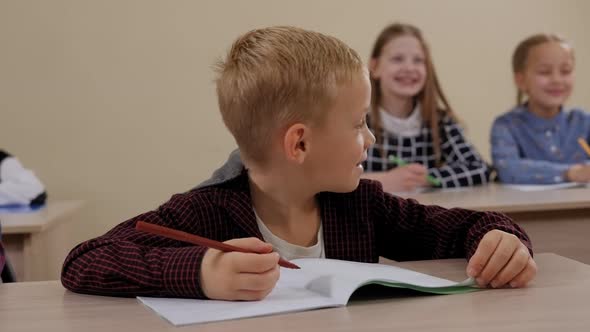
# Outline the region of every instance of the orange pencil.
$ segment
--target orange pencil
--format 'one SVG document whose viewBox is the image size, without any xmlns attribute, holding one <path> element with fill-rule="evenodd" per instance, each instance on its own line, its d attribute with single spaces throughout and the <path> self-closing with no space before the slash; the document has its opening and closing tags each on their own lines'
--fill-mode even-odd
<svg viewBox="0 0 590 332">
<path fill-rule="evenodd" d="M 219 250 L 225 252 L 233 252 L 231 251 L 246 253 L 257 253 L 252 251 L 224 243 L 181 231 L 162 226 L 149 223 L 142 221 L 138 221 L 136 224 L 136 229 L 138 230 L 147 232 L 173 239 L 189 243 Z M 300 267 L 280 257 L 278 264 L 283 267 L 294 269 L 300 269 Z"/>
<path fill-rule="evenodd" d="M 584 138 L 580 137 L 579 139 L 578 137 L 578 142 L 583 149 L 584 149 L 588 156 L 590 156 L 590 147 L 587 142 L 586 142 Z"/>
</svg>

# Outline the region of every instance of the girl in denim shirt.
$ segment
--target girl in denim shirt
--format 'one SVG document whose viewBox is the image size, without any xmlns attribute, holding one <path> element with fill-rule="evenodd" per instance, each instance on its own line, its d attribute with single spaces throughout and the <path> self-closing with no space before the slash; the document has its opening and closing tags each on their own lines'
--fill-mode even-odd
<svg viewBox="0 0 590 332">
<path fill-rule="evenodd" d="M 590 182 L 590 158 L 577 141 L 581 138 L 588 142 L 590 138 L 590 114 L 580 109 L 563 107 L 572 90 L 573 86 L 574 55 L 572 47 L 563 39 L 555 35 L 539 34 L 527 38 L 518 45 L 513 55 L 512 64 L 515 82 L 518 90 L 516 107 L 496 119 L 491 130 L 492 158 L 500 180 L 505 183 L 526 184 L 552 184 L 566 182 Z"/>
</svg>

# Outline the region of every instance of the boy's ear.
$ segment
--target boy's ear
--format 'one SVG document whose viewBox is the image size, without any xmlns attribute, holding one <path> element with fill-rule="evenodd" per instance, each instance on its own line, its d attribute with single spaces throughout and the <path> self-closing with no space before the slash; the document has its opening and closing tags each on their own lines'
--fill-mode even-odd
<svg viewBox="0 0 590 332">
<path fill-rule="evenodd" d="M 283 141 L 283 147 L 287 160 L 294 161 L 301 164 L 304 160 L 309 150 L 309 142 L 310 128 L 305 125 L 301 123 L 297 123 L 292 125 L 286 130 Z"/>
</svg>

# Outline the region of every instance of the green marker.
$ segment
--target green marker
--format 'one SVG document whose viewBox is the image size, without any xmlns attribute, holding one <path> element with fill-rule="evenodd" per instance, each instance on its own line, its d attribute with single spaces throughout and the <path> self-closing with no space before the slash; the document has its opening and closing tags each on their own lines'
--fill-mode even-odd
<svg viewBox="0 0 590 332">
<path fill-rule="evenodd" d="M 407 165 L 407 162 L 393 155 L 389 155 L 389 161 L 399 166 L 402 166 Z M 427 180 L 431 185 L 436 186 L 440 186 L 441 184 L 440 179 L 434 177 L 430 175 L 427 175 Z"/>
</svg>

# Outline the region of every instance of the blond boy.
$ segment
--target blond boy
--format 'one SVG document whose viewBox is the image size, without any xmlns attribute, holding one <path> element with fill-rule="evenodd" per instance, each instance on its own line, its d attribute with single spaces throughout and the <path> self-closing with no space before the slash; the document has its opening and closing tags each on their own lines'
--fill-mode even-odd
<svg viewBox="0 0 590 332">
<path fill-rule="evenodd" d="M 236 140 L 245 166 L 233 176 L 187 193 L 175 195 L 158 209 L 128 220 L 101 237 L 86 242 L 74 248 L 64 263 L 62 284 L 73 291 L 97 294 L 125 296 L 145 295 L 190 297 L 235 300 L 259 300 L 271 292 L 279 277 L 278 258 L 314 257 L 376 262 L 380 256 L 401 260 L 465 257 L 470 259 L 467 272 L 483 285 L 523 287 L 535 276 L 536 266 L 531 256 L 531 244 L 524 231 L 502 214 L 426 206 L 385 193 L 378 182 L 360 179 L 367 148 L 375 141 L 365 122 L 370 103 L 370 87 L 368 75 L 357 53 L 336 38 L 292 27 L 272 27 L 248 32 L 234 43 L 224 62 L 220 64 L 217 90 L 220 108 L 224 122 Z M 134 226 L 138 219 L 178 229 L 253 250 L 260 254 L 226 253 L 135 231 Z"/>
</svg>

